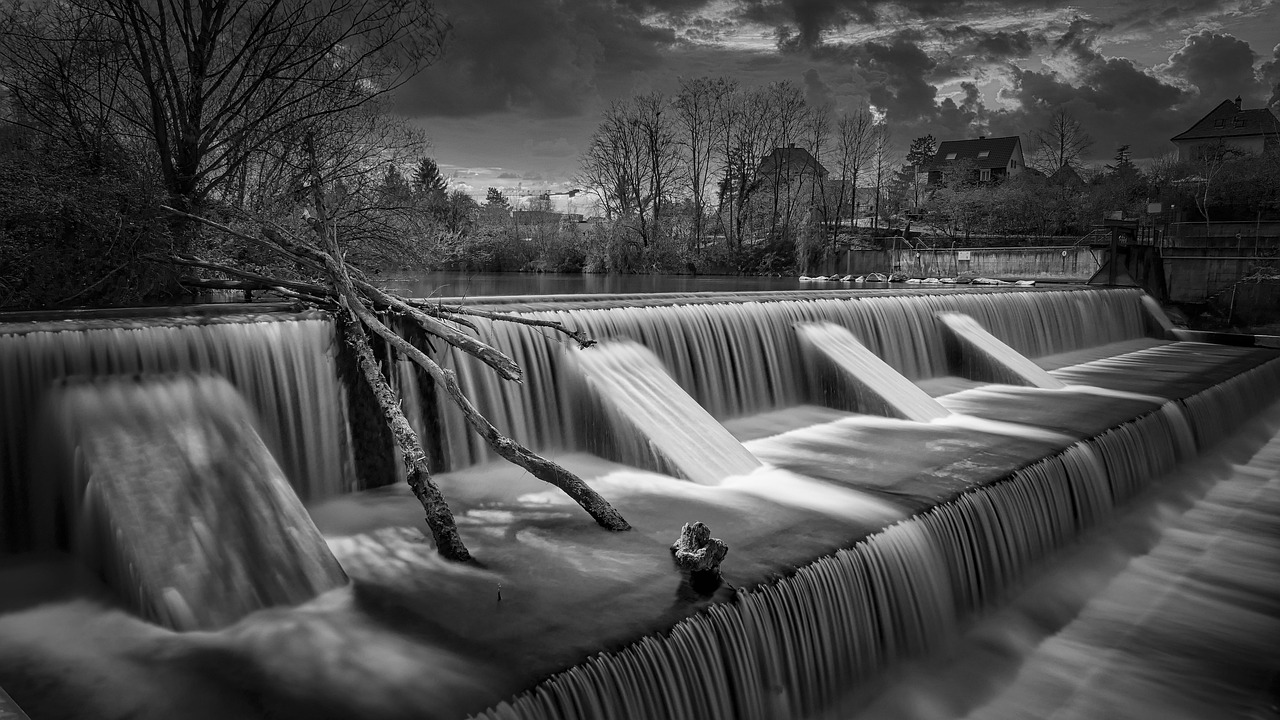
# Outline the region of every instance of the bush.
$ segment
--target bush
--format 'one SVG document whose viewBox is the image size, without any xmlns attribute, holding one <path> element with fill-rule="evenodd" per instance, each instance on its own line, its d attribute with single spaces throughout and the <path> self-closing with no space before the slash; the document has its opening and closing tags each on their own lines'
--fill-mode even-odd
<svg viewBox="0 0 1280 720">
<path fill-rule="evenodd" d="M 176 290 L 172 268 L 140 259 L 145 254 L 167 252 L 171 246 L 170 228 L 157 207 L 165 196 L 144 171 L 123 165 L 101 167 L 86 174 L 87 163 L 75 154 L 8 147 L 0 156 L 0 258 L 0 308 L 40 309 L 86 305 L 122 305 L 160 298 Z"/>
</svg>

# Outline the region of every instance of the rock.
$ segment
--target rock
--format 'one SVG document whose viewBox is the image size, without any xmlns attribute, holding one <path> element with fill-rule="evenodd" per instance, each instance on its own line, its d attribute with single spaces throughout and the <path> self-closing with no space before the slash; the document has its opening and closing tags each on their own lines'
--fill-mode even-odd
<svg viewBox="0 0 1280 720">
<path fill-rule="evenodd" d="M 670 547 L 677 566 L 684 570 L 697 573 L 713 573 L 718 575 L 720 565 L 728 551 L 728 546 L 721 540 L 711 537 L 709 528 L 703 522 L 684 523 L 679 539 Z"/>
<path fill-rule="evenodd" d="M 886 282 L 887 278 L 883 273 L 873 272 L 868 274 L 865 278 L 865 282 Z"/>
<path fill-rule="evenodd" d="M 1035 280 L 1017 280 L 1014 284 L 1018 286 L 1035 286 L 1036 282 Z"/>
<path fill-rule="evenodd" d="M 890 274 L 887 281 L 897 283 L 902 283 L 908 281 L 908 277 L 905 273 L 898 272 Z"/>
</svg>

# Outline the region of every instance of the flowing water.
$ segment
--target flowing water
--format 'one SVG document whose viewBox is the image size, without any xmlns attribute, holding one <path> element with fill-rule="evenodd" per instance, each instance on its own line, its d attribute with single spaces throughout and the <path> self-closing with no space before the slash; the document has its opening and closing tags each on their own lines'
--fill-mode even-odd
<svg viewBox="0 0 1280 720">
<path fill-rule="evenodd" d="M 602 405 L 615 426 L 606 434 L 614 447 L 631 446 L 613 458 L 637 467 L 649 467 L 705 484 L 715 484 L 729 476 L 748 474 L 762 466 L 734 437 L 675 383 L 653 353 L 637 343 L 614 341 L 584 349 L 568 351 L 590 391 L 592 398 Z"/>
<path fill-rule="evenodd" d="M 969 352 L 963 353 L 971 367 L 981 366 L 994 382 L 1010 384 L 1024 384 L 1039 388 L 1058 389 L 1065 387 L 1064 383 L 1051 375 L 1045 370 L 998 339 L 972 318 L 960 313 L 940 313 L 939 318 Z"/>
<path fill-rule="evenodd" d="M 816 361 L 817 357 L 825 357 L 841 371 L 837 376 L 825 378 L 824 387 L 825 404 L 873 414 L 880 414 L 925 423 L 951 414 L 916 385 L 912 383 L 860 343 L 848 330 L 831 323 L 802 323 L 796 328 L 810 358 L 810 377 L 823 377 L 821 364 Z M 845 401 L 846 390 L 853 388 L 852 397 Z"/>
<path fill-rule="evenodd" d="M 582 329 L 603 342 L 584 368 L 566 359 L 566 343 L 553 334 L 482 320 L 477 325 L 527 370 L 524 384 L 501 383 L 472 363 L 444 353 L 467 390 L 500 427 L 563 463 L 616 505 L 636 529 L 625 534 L 600 531 L 567 497 L 510 465 L 494 464 L 409 367 L 394 372 L 417 425 L 440 428 L 446 472 L 436 477 L 480 566 L 442 562 L 422 532 L 421 510 L 403 484 L 345 495 L 290 477 L 350 582 L 299 605 L 264 609 L 209 633 L 171 632 L 118 610 L 120 594 L 67 557 L 16 558 L 0 567 L 0 684 L 35 717 L 582 718 L 595 717 L 901 717 L 1141 716 L 1124 698 L 1183 693 L 1182 709 L 1227 708 L 1234 717 L 1265 704 L 1275 652 L 1264 642 L 1277 615 L 1273 447 L 1280 429 L 1280 352 L 1150 338 L 1141 292 L 1110 290 L 803 298 L 744 296 L 612 307 L 593 301 L 523 310 Z M 925 423 L 826 407 L 795 326 L 832 322 L 894 369 L 870 383 L 951 387 L 935 401 L 947 414 Z M 949 338 L 938 312 L 963 312 L 1015 353 L 1040 360 L 1061 388 L 1000 385 L 964 377 L 967 348 Z M 672 565 L 668 548 L 684 522 L 702 520 L 730 546 L 720 588 L 695 587 Z M 631 449 L 601 458 L 608 436 L 627 436 Z M 43 396 L 54 373 L 41 370 L 31 397 Z M 1202 613 L 1215 617 L 1191 633 L 1177 632 Z M 278 388 L 284 406 L 303 389 Z M 255 408 L 255 394 L 228 376 Z M 335 362 L 324 343 L 313 355 Z"/>
<path fill-rule="evenodd" d="M 0 526 L 5 546 L 14 547 L 28 536 L 29 500 L 24 480 L 28 476 L 35 418 L 55 380 L 64 378 L 185 372 L 223 376 L 244 395 L 259 420 L 267 444 L 302 498 L 321 497 L 354 490 L 345 400 L 338 379 L 332 326 L 320 317 L 273 315 L 235 318 L 41 323 L 0 326 Z"/>
</svg>

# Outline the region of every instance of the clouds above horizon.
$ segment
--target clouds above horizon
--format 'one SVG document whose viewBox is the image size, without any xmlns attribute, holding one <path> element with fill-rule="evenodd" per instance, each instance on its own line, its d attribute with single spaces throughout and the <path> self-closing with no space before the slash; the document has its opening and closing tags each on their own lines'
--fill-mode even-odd
<svg viewBox="0 0 1280 720">
<path fill-rule="evenodd" d="M 1132 145 L 1136 157 L 1160 155 L 1172 149 L 1167 140 L 1224 99 L 1240 95 L 1251 108 L 1280 100 L 1280 48 L 1265 29 L 1280 27 L 1279 0 L 1174 0 L 1155 10 L 1139 0 L 1081 0 L 1066 10 L 1046 0 L 576 0 L 438 0 L 455 27 L 443 60 L 412 80 L 397 96 L 397 107 L 406 114 L 452 126 L 471 117 L 492 125 L 493 143 L 531 167 L 555 160 L 560 168 L 586 143 L 592 121 L 608 101 L 652 89 L 673 91 L 680 76 L 727 75 L 748 86 L 783 80 L 795 83 L 811 102 L 830 102 L 838 111 L 869 102 L 883 112 L 901 143 L 926 132 L 949 138 L 980 133 L 1027 135 L 1058 107 L 1071 110 L 1097 140 L 1093 154 L 1106 159 L 1120 143 Z M 449 138 L 432 133 L 437 149 L 452 148 Z"/>
</svg>

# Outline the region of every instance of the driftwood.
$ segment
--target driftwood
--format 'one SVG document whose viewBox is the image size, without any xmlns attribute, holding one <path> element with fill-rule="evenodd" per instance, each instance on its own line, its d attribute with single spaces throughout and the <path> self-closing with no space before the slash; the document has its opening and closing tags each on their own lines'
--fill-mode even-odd
<svg viewBox="0 0 1280 720">
<path fill-rule="evenodd" d="M 423 508 L 439 553 L 450 559 L 461 561 L 472 559 L 459 534 L 447 501 L 432 479 L 420 441 L 405 416 L 369 345 L 368 332 L 374 333 L 396 352 L 423 368 L 461 410 L 471 430 L 484 439 L 498 455 L 565 492 L 605 528 L 616 531 L 631 529 L 625 519 L 602 497 L 574 474 L 502 434 L 464 395 L 453 372 L 440 366 L 436 361 L 386 325 L 375 313 L 384 312 L 407 318 L 428 334 L 486 363 L 504 379 L 519 382 L 522 370 L 509 356 L 452 325 L 475 329 L 468 316 L 551 329 L 571 337 L 583 348 L 595 343 L 584 334 L 556 322 L 466 307 L 408 301 L 371 284 L 357 268 L 346 265 L 335 232 L 328 221 L 322 186 L 309 139 L 306 147 L 312 158 L 311 181 L 317 216 L 311 225 L 322 251 L 276 227 L 264 225 L 260 237 L 171 207 L 163 209 L 277 254 L 315 277 L 303 280 L 275 278 L 189 255 L 149 256 L 149 260 L 220 272 L 234 280 L 188 279 L 191 285 L 268 291 L 335 312 L 342 335 L 354 351 L 363 378 L 370 387 L 399 446 L 411 489 Z"/>
</svg>

